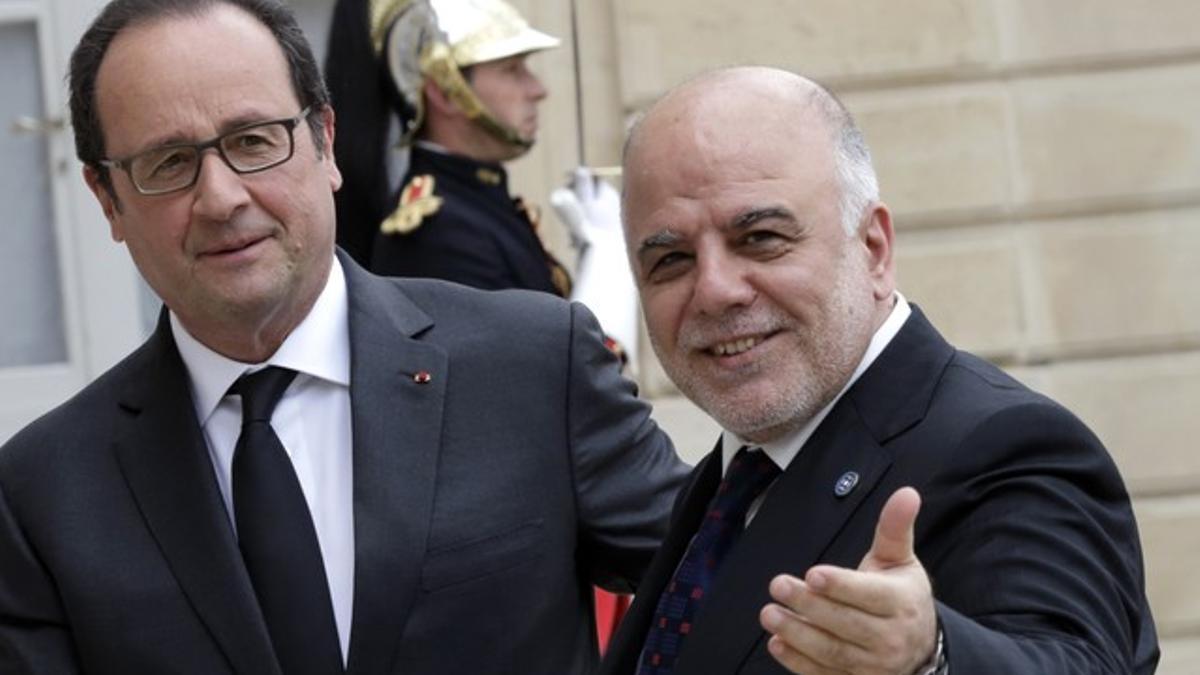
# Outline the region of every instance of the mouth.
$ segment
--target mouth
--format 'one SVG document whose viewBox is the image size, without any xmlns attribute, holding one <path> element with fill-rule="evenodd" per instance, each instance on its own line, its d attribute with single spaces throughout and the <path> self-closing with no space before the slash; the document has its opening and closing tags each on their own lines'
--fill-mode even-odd
<svg viewBox="0 0 1200 675">
<path fill-rule="evenodd" d="M 265 236 L 256 237 L 218 244 L 211 247 L 202 252 L 201 255 L 207 257 L 212 257 L 229 256 L 244 252 L 252 248 L 269 237 Z"/>
<path fill-rule="evenodd" d="M 274 235 L 268 234 L 249 237 L 239 237 L 232 239 L 212 242 L 201 250 L 196 256 L 196 262 L 215 269 L 230 270 L 243 270 L 250 266 L 258 264 L 269 251 L 267 245 Z"/>
<path fill-rule="evenodd" d="M 740 337 L 717 342 L 704 349 L 707 354 L 720 358 L 737 356 L 749 352 L 771 338 L 775 332 Z"/>
</svg>

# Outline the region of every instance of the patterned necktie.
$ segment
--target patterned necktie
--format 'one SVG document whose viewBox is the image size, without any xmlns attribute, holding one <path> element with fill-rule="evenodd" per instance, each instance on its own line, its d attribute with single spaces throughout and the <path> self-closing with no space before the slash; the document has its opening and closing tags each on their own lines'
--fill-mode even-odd
<svg viewBox="0 0 1200 675">
<path fill-rule="evenodd" d="M 675 573 L 661 595 L 643 649 L 638 675 L 670 675 L 685 639 L 691 631 L 694 619 L 717 575 L 720 565 L 743 531 L 747 511 L 755 499 L 779 474 L 780 470 L 764 452 L 743 447 L 735 455 L 709 506 L 706 514 Z"/>
<path fill-rule="evenodd" d="M 238 378 L 229 393 L 241 395 L 243 412 L 242 426 L 233 457 L 233 500 L 239 545 L 279 662 L 285 675 L 329 675 L 343 672 L 340 646 L 323 562 L 308 506 L 290 459 L 270 423 L 273 410 L 297 372 L 292 370 L 270 367 Z"/>
</svg>

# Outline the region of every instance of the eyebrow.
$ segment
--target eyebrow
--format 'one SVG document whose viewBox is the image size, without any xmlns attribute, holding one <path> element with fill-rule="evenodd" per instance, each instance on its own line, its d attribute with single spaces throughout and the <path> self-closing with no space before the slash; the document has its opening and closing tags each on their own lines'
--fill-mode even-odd
<svg viewBox="0 0 1200 675">
<path fill-rule="evenodd" d="M 737 231 L 746 229 L 764 220 L 779 220 L 800 227 L 800 221 L 791 210 L 781 206 L 771 206 L 767 207 L 756 208 L 740 213 L 721 229 Z M 640 260 L 648 253 L 656 249 L 669 248 L 676 246 L 683 240 L 682 236 L 668 227 L 643 239 L 638 248 L 636 256 Z"/>
<path fill-rule="evenodd" d="M 273 121 L 280 118 L 267 116 L 255 112 L 242 114 L 221 122 L 218 128 L 218 137 L 238 129 L 264 122 Z M 166 147 L 181 145 L 193 145 L 202 141 L 194 138 L 176 134 L 157 139 L 146 145 L 134 154 L 138 154 Z"/>
<path fill-rule="evenodd" d="M 640 260 L 647 254 L 655 249 L 668 248 L 678 245 L 682 240 L 682 236 L 668 228 L 650 235 L 643 239 L 638 248 L 636 257 Z"/>
<path fill-rule="evenodd" d="M 789 209 L 779 206 L 771 206 L 749 210 L 738 215 L 732 219 L 727 227 L 732 230 L 743 230 L 761 221 L 774 219 L 799 224 L 799 219 Z"/>
</svg>

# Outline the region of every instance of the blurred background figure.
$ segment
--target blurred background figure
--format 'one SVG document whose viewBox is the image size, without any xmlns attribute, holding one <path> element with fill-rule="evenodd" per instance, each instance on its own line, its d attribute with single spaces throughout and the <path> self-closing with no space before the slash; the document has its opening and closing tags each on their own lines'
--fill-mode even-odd
<svg viewBox="0 0 1200 675">
<path fill-rule="evenodd" d="M 510 193 L 504 163 L 522 156 L 533 146 L 538 129 L 538 107 L 548 92 L 526 62 L 532 54 L 558 46 L 559 39 L 534 28 L 504 0 L 338 0 L 331 24 L 325 73 L 340 126 L 334 152 L 346 182 L 336 197 L 339 245 L 372 271 L 384 275 L 440 278 L 484 289 L 518 288 L 545 292 L 581 301 L 597 315 L 611 348 L 626 363 L 635 363 L 638 328 L 636 291 L 626 262 L 617 190 L 582 167 L 572 172 L 568 186 L 555 191 L 551 201 L 568 228 L 577 256 L 577 281 L 539 239 L 540 208 Z M 602 646 L 629 603 L 598 590 L 598 622 Z"/>
<path fill-rule="evenodd" d="M 326 75 L 340 123 L 335 153 L 347 185 L 337 196 L 339 244 L 371 270 L 384 275 L 437 277 L 484 289 L 520 288 L 548 292 L 585 302 L 596 316 L 625 362 L 636 363 L 637 296 L 625 259 L 617 191 L 586 169 L 576 169 L 567 187 L 554 192 L 553 204 L 568 227 L 578 255 L 576 283 L 538 236 L 541 209 L 510 193 L 504 163 L 522 156 L 533 146 L 538 128 L 538 106 L 548 92 L 526 63 L 532 54 L 558 46 L 559 39 L 531 27 L 513 7 L 501 0 L 338 0 L 331 23 Z"/>
</svg>

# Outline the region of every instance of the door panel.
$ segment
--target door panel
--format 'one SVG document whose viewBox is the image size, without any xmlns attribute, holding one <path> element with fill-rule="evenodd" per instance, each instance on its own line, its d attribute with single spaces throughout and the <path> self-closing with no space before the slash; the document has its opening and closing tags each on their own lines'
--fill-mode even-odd
<svg viewBox="0 0 1200 675">
<path fill-rule="evenodd" d="M 81 180 L 66 119 L 65 64 L 72 47 L 101 4 L 99 0 L 0 0 L 0 79 L 6 86 L 0 101 L 0 319 L 0 443 L 27 422 L 61 402 L 131 348 L 145 331 L 138 318 L 136 275 L 123 250 L 109 240 L 103 216 Z"/>
<path fill-rule="evenodd" d="M 4 227 L 0 228 L 0 290 L 0 314 L 5 327 L 0 333 L 0 369 L 66 362 L 67 352 L 59 264 L 56 239 L 50 163 L 45 136 L 47 118 L 41 84 L 36 78 L 15 76 L 19 73 L 41 72 L 36 21 L 29 20 L 0 24 L 0 78 L 10 84 L 4 97 L 0 97 L 0 119 L 7 122 L 7 132 L 0 137 L 0 202 L 4 206 Z"/>
</svg>

